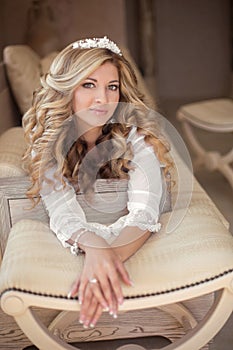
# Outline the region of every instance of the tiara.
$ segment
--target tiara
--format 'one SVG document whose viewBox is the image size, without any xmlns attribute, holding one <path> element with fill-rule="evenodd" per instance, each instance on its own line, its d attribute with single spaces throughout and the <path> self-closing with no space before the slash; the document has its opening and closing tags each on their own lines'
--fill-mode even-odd
<svg viewBox="0 0 233 350">
<path fill-rule="evenodd" d="M 114 53 L 119 55 L 122 56 L 121 50 L 120 49 L 114 42 L 110 40 L 105 36 L 102 38 L 97 38 L 80 40 L 73 43 L 73 49 L 80 48 L 80 49 L 99 48 L 103 48 L 108 49 Z"/>
</svg>

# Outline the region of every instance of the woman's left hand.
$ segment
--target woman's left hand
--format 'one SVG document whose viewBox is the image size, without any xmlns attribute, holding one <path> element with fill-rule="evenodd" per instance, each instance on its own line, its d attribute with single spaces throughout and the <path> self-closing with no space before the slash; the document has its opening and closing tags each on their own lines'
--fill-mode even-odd
<svg viewBox="0 0 233 350">
<path fill-rule="evenodd" d="M 128 285 L 132 285 L 128 274 L 122 262 L 119 257 L 110 246 L 109 247 L 104 239 L 98 246 L 102 248 L 90 247 L 85 247 L 85 253 L 86 253 L 83 270 L 81 274 L 75 282 L 71 291 L 71 296 L 72 296 L 78 293 L 79 301 L 81 305 L 80 318 L 81 322 L 85 320 L 92 324 L 90 314 L 95 315 L 96 311 L 96 304 L 101 305 L 102 309 L 108 309 L 111 315 L 116 317 L 119 304 L 123 304 L 123 295 L 121 285 L 121 280 Z M 97 314 L 99 314 L 99 308 Z M 98 239 L 101 240 L 100 236 Z"/>
</svg>

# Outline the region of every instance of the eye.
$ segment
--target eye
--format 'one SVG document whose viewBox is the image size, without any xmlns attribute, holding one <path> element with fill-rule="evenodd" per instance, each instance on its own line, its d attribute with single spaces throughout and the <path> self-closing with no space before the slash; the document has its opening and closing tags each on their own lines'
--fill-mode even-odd
<svg viewBox="0 0 233 350">
<path fill-rule="evenodd" d="M 90 89 L 95 87 L 94 83 L 90 82 L 86 82 L 82 84 L 82 87 Z"/>
<path fill-rule="evenodd" d="M 113 91 L 117 91 L 119 89 L 119 85 L 115 84 L 112 84 L 108 86 L 109 90 Z"/>
</svg>

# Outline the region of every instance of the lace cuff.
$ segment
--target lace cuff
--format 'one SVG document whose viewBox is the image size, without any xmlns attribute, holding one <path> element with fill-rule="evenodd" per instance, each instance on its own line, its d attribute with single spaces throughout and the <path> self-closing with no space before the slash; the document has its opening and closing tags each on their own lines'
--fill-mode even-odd
<svg viewBox="0 0 233 350">
<path fill-rule="evenodd" d="M 145 231 L 147 230 L 151 232 L 158 232 L 161 228 L 161 223 L 159 223 L 154 219 L 150 213 L 144 210 L 135 208 L 131 211 L 130 211 L 128 215 L 122 217 L 116 222 L 110 226 L 110 227 L 112 231 L 115 236 L 119 235 L 120 231 L 125 227 L 130 226 L 136 226 Z"/>
</svg>

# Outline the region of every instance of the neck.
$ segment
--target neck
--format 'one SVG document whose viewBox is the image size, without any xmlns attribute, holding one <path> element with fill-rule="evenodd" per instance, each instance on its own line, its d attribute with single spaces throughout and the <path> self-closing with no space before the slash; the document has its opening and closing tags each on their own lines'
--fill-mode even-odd
<svg viewBox="0 0 233 350">
<path fill-rule="evenodd" d="M 98 130 L 94 129 L 93 131 L 93 129 L 83 134 L 83 137 L 87 144 L 88 149 L 90 149 L 94 147 L 96 142 L 96 141 L 101 134 L 101 129 L 96 129 Z"/>
<path fill-rule="evenodd" d="M 82 137 L 82 138 L 86 141 L 88 149 L 90 149 L 94 147 L 97 139 L 102 133 L 102 127 L 95 127 L 97 128 L 93 128 L 85 132 L 83 132 Z"/>
<path fill-rule="evenodd" d="M 98 138 L 102 133 L 102 126 L 99 126 L 93 127 L 87 124 L 80 120 L 77 120 L 77 126 L 78 134 L 77 136 L 82 138 L 83 139 L 84 139 L 87 144 L 88 148 L 89 149 L 95 146 L 95 143 Z"/>
</svg>

